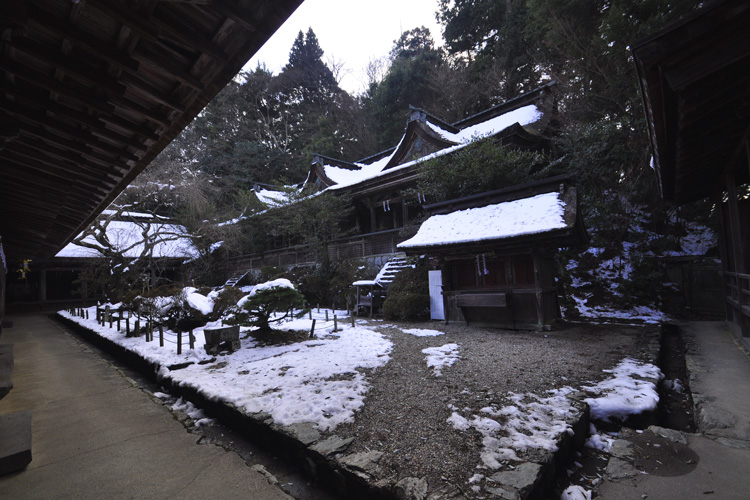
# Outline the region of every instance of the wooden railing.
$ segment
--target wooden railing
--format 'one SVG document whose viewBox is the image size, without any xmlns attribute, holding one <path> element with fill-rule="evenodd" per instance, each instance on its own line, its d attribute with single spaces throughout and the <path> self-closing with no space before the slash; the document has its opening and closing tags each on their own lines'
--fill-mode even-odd
<svg viewBox="0 0 750 500">
<path fill-rule="evenodd" d="M 399 237 L 400 229 L 395 229 L 353 236 L 332 241 L 328 245 L 329 258 L 333 261 L 339 261 L 398 252 L 396 245 L 404 239 Z M 233 272 L 251 270 L 258 270 L 265 266 L 284 267 L 314 264 L 318 259 L 314 248 L 310 245 L 291 247 L 269 251 L 262 254 L 249 254 L 231 258 L 227 260 L 227 272 Z"/>
</svg>

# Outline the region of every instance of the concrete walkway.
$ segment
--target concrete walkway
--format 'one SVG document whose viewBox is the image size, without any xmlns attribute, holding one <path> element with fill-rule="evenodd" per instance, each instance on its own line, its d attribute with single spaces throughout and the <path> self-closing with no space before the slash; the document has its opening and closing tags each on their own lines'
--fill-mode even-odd
<svg viewBox="0 0 750 500">
<path fill-rule="evenodd" d="M 214 445 L 196 444 L 197 436 L 189 434 L 167 409 L 153 400 L 113 366 L 45 316 L 7 317 L 15 326 L 4 330 L 0 343 L 14 343 L 13 391 L 0 402 L 0 415 L 19 410 L 32 410 L 33 426 L 33 460 L 24 471 L 0 477 L 0 499 L 180 499 L 292 499 L 252 469 L 235 453 Z"/>
<path fill-rule="evenodd" d="M 606 480 L 599 488 L 599 498 L 608 500 L 637 499 L 680 500 L 698 498 L 708 498 L 718 500 L 745 500 L 750 498 L 750 357 L 738 345 L 724 322 L 692 322 L 680 325 L 688 346 L 686 359 L 690 380 L 690 387 L 695 401 L 698 430 L 696 434 L 681 435 L 688 447 L 698 456 L 697 463 L 688 473 L 670 477 L 642 473 L 633 469 L 629 477 Z"/>
</svg>

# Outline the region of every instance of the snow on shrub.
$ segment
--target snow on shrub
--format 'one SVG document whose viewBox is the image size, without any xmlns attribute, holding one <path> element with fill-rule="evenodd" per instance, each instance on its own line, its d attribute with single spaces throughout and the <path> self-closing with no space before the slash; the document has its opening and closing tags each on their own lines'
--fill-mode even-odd
<svg viewBox="0 0 750 500">
<path fill-rule="evenodd" d="M 282 278 L 256 285 L 249 294 L 240 299 L 237 304 L 238 310 L 231 319 L 227 319 L 227 323 L 256 327 L 260 330 L 271 330 L 270 323 L 280 321 L 292 315 L 299 317 L 306 312 L 306 302 L 303 295 L 299 292 L 289 280 Z"/>
</svg>

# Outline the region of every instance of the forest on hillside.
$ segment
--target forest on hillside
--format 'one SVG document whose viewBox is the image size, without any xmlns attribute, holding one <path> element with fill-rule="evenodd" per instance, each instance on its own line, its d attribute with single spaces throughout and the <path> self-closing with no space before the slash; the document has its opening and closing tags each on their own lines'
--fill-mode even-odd
<svg viewBox="0 0 750 500">
<path fill-rule="evenodd" d="M 167 216 L 188 228 L 200 250 L 207 253 L 214 242 L 224 240 L 227 251 L 243 252 L 243 235 L 224 223 L 262 209 L 252 191 L 255 185 L 294 186 L 304 181 L 313 153 L 353 162 L 395 145 L 402 135 L 409 106 L 415 106 L 452 123 L 555 80 L 558 113 L 550 139 L 553 151 L 546 160 L 558 171 L 575 171 L 593 251 L 562 254 L 563 281 L 588 285 L 587 296 L 626 307 L 657 303 L 666 290 L 655 257 L 682 250 L 682 242 L 696 231 L 711 239 L 705 227 L 710 224 L 711 206 L 707 201 L 675 210 L 660 201 L 656 177 L 650 165 L 651 152 L 642 102 L 630 46 L 700 6 L 696 0 L 440 0 L 436 16 L 443 29 L 441 45 L 435 44 L 435 34 L 420 26 L 403 32 L 385 59 L 373 61 L 368 69 L 369 88 L 360 95 L 351 95 L 340 88 L 337 78 L 343 68 L 327 66 L 313 26 L 295 39 L 286 65 L 277 76 L 262 67 L 238 75 L 124 193 L 117 203 Z M 477 189 L 489 190 L 499 187 L 489 179 Z M 607 273 L 597 272 L 605 262 L 611 268 Z"/>
</svg>

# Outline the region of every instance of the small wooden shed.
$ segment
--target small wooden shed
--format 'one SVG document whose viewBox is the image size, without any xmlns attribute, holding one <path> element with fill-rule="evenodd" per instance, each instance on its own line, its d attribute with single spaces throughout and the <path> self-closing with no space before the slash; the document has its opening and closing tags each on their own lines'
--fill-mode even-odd
<svg viewBox="0 0 750 500">
<path fill-rule="evenodd" d="M 545 330 L 560 315 L 557 287 L 555 281 L 555 255 L 559 248 L 585 243 L 588 239 L 578 207 L 577 189 L 565 183 L 571 176 L 559 176 L 554 178 L 437 204 L 426 207 L 431 215 L 422 225 L 414 237 L 400 244 L 399 248 L 410 254 L 425 255 L 442 273 L 442 294 L 446 322 L 464 322 L 515 329 Z"/>
</svg>

